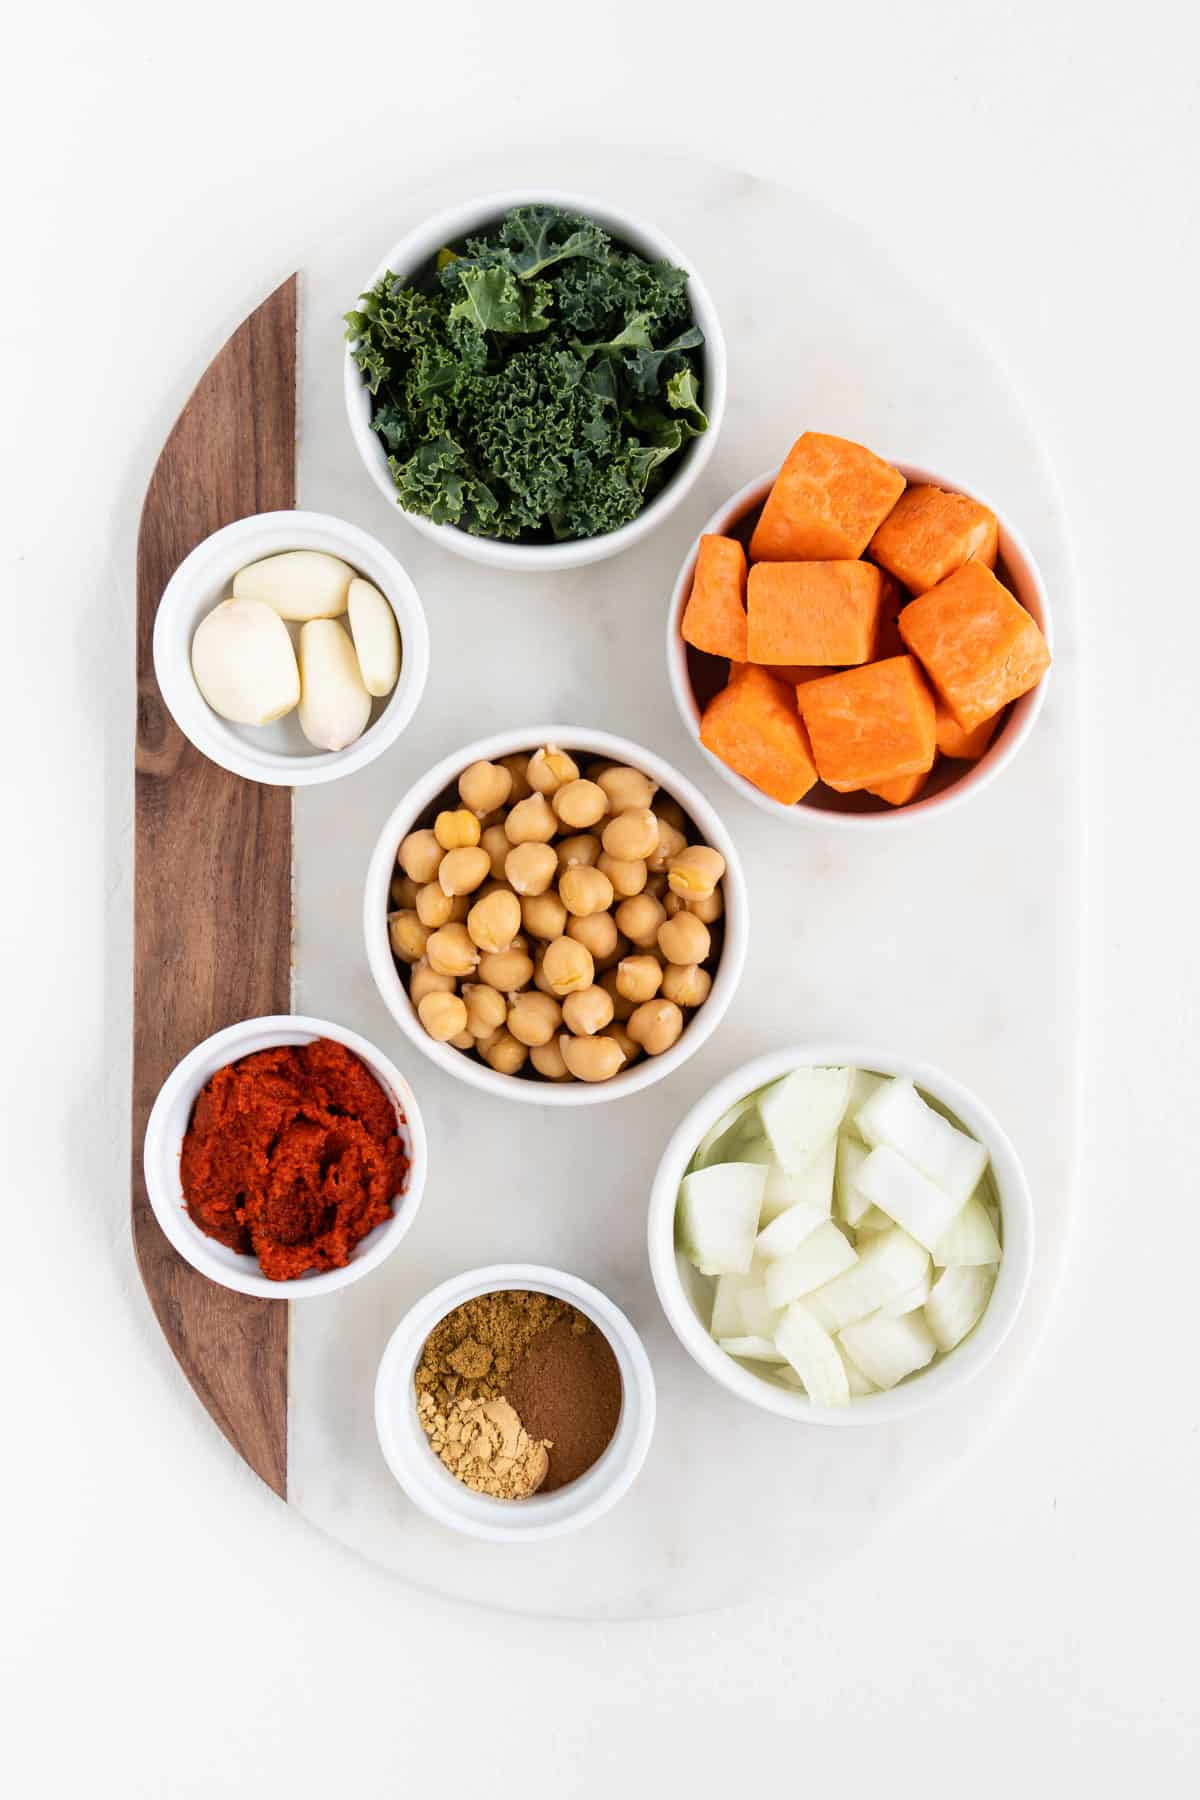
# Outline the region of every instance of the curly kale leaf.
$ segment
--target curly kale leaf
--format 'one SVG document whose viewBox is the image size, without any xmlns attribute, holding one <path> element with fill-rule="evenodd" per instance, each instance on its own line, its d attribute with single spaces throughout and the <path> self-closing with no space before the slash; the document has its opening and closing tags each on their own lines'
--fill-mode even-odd
<svg viewBox="0 0 1200 1800">
<path fill-rule="evenodd" d="M 552 322 L 548 309 L 551 299 L 550 283 L 538 282 L 529 287 L 520 287 L 511 271 L 496 267 L 484 269 L 460 266 L 456 271 L 456 284 L 460 296 L 450 308 L 449 320 L 462 322 L 476 331 L 515 335 L 544 331 Z"/>
<path fill-rule="evenodd" d="M 603 263 L 610 254 L 611 241 L 607 233 L 593 220 L 542 204 L 513 208 L 498 227 L 495 242 L 484 237 L 468 240 L 466 257 L 484 266 L 504 266 L 522 281 L 529 281 L 557 263 L 579 258 Z"/>
</svg>

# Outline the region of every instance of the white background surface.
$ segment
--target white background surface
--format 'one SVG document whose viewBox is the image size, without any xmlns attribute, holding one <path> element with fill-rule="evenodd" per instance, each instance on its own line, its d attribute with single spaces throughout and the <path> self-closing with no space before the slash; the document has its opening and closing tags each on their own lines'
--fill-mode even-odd
<svg viewBox="0 0 1200 1800">
<path fill-rule="evenodd" d="M 144 1795 L 379 1793 L 468 1785 L 493 1791 L 733 1793 L 766 1780 L 935 1795 L 1077 1785 L 1093 1794 L 1194 1792 L 1197 1750 L 1194 1636 L 1200 1448 L 1194 1343 L 1195 1181 L 1195 602 L 1196 28 L 1179 4 L 883 3 L 824 8 L 661 9 L 615 3 L 569 27 L 561 4 L 503 17 L 465 1 L 456 10 L 277 8 L 64 7 L 9 36 L 1 148 L 15 193 L 3 242 L 5 622 L 19 649 L 6 664 L 4 1166 L 5 1571 L 0 1646 L 7 1774 L 21 1792 Z M 134 1277 L 127 1227 L 128 926 L 133 548 L 139 499 L 165 431 L 223 334 L 291 264 L 289 245 L 319 217 L 372 205 L 450 149 L 610 139 L 700 153 L 814 189 L 978 325 L 1022 385 L 1057 463 L 1075 532 L 1091 672 L 1092 1006 L 1087 1147 L 1075 1251 L 1034 1379 L 981 1450 L 926 1506 L 800 1597 L 781 1565 L 775 1599 L 702 1622 L 578 1627 L 500 1619 L 417 1596 L 337 1550 L 283 1511 L 221 1445 L 166 1354 Z"/>
</svg>

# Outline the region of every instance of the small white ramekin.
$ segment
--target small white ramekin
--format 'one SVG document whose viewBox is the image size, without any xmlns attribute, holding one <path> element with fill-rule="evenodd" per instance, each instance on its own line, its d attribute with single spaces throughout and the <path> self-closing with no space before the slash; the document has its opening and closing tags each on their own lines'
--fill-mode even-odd
<svg viewBox="0 0 1200 1800">
<path fill-rule="evenodd" d="M 375 1387 L 375 1419 L 381 1449 L 392 1473 L 413 1504 L 436 1521 L 478 1539 L 508 1543 L 543 1541 L 582 1528 L 609 1510 L 629 1489 L 645 1461 L 654 1428 L 656 1400 L 653 1372 L 642 1342 L 625 1314 L 597 1289 L 569 1273 L 537 1265 L 500 1264 L 457 1275 L 428 1294 L 405 1315 L 389 1341 L 380 1364 Z M 414 1375 L 426 1340 L 437 1323 L 455 1308 L 480 1295 L 507 1290 L 541 1291 L 574 1306 L 602 1331 L 616 1356 L 622 1383 L 622 1402 L 616 1433 L 598 1461 L 576 1481 L 553 1492 L 520 1501 L 504 1501 L 476 1493 L 449 1472 L 431 1448 L 417 1415 Z"/>
<path fill-rule="evenodd" d="M 739 1067 L 705 1095 L 681 1122 L 665 1149 L 653 1184 L 648 1217 L 648 1252 L 653 1280 L 670 1325 L 693 1360 L 724 1388 L 754 1405 L 793 1421 L 842 1427 L 869 1426 L 907 1418 L 957 1391 L 992 1359 L 1014 1326 L 1032 1271 L 1035 1236 L 1033 1205 L 1025 1175 L 1015 1149 L 997 1121 L 972 1092 L 936 1067 L 872 1047 L 852 1043 L 818 1042 L 774 1051 Z M 707 1324 L 713 1287 L 675 1247 L 675 1217 L 678 1189 L 689 1162 L 706 1131 L 739 1099 L 771 1081 L 804 1066 L 847 1066 L 908 1079 L 951 1113 L 989 1152 L 990 1170 L 1001 1212 L 1003 1256 L 988 1308 L 970 1335 L 953 1351 L 889 1391 L 853 1399 L 844 1407 L 815 1406 L 805 1395 L 757 1374 L 725 1353 L 711 1337 Z"/>
<path fill-rule="evenodd" d="M 148 1120 L 143 1155 L 147 1192 L 154 1214 L 172 1246 L 197 1270 L 219 1284 L 242 1293 L 276 1299 L 306 1299 L 335 1292 L 361 1279 L 391 1255 L 412 1225 L 421 1202 L 428 1166 L 427 1140 L 419 1107 L 409 1083 L 389 1059 L 363 1037 L 327 1020 L 297 1015 L 276 1015 L 245 1020 L 208 1037 L 179 1062 L 160 1089 Z M 282 1045 L 302 1045 L 323 1037 L 343 1045 L 364 1063 L 397 1107 L 398 1133 L 409 1158 L 408 1183 L 394 1200 L 393 1215 L 362 1239 L 343 1268 L 307 1274 L 289 1281 L 273 1281 L 262 1274 L 255 1256 L 236 1252 L 198 1229 L 184 1206 L 180 1173 L 181 1148 L 197 1097 L 208 1080 L 223 1067 L 249 1054 Z"/>
<path fill-rule="evenodd" d="M 717 1027 L 728 1008 L 741 976 L 749 939 L 747 886 L 736 845 L 718 814 L 698 789 L 670 764 L 628 739 L 589 728 L 558 724 L 510 730 L 476 741 L 442 760 L 409 790 L 385 822 L 370 859 L 364 893 L 364 930 L 369 966 L 383 1001 L 406 1036 L 427 1057 L 451 1075 L 485 1092 L 546 1107 L 574 1107 L 607 1102 L 642 1090 L 665 1078 L 697 1051 Z M 435 1041 L 423 1030 L 392 956 L 388 933 L 389 888 L 398 846 L 428 807 L 471 763 L 531 750 L 547 743 L 638 768 L 678 801 L 706 842 L 721 852 L 726 864 L 723 944 L 708 999 L 687 1018 L 677 1044 L 658 1057 L 647 1057 L 605 1082 L 548 1082 L 500 1074 L 466 1053 Z"/>
<path fill-rule="evenodd" d="M 333 516 L 303 510 L 256 514 L 225 527 L 208 537 L 183 560 L 166 586 L 156 613 L 153 644 L 155 671 L 165 703 L 183 733 L 207 758 L 239 776 L 266 784 L 298 787 L 336 780 L 366 766 L 397 740 L 412 718 L 421 698 L 429 670 L 429 638 L 425 615 L 415 587 L 400 562 L 375 537 Z M 323 551 L 342 558 L 379 589 L 395 613 L 402 645 L 401 671 L 393 693 L 374 702 L 372 719 L 360 738 L 339 752 L 316 752 L 302 735 L 296 711 L 265 727 L 241 726 L 224 720 L 208 705 L 197 686 L 191 667 L 191 643 L 198 624 L 230 591 L 233 575 L 250 562 L 289 550 Z"/>
<path fill-rule="evenodd" d="M 382 260 L 363 288 L 368 292 L 387 272 L 404 279 L 416 275 L 440 249 L 487 230 L 514 207 L 541 203 L 592 218 L 620 242 L 654 261 L 665 261 L 688 271 L 688 296 L 694 320 L 704 334 L 702 405 L 708 419 L 707 431 L 687 444 L 660 493 L 626 526 L 591 538 L 546 544 L 519 544 L 479 537 L 406 511 L 400 514 L 413 528 L 445 548 L 475 562 L 528 573 L 579 567 L 611 556 L 641 540 L 674 510 L 694 485 L 715 450 L 725 410 L 727 379 L 726 347 L 714 303 L 690 259 L 657 228 L 634 215 L 588 196 L 549 189 L 523 189 L 492 193 L 438 213 L 401 239 Z M 395 512 L 398 499 L 382 442 L 370 425 L 372 401 L 347 345 L 344 370 L 345 401 L 355 447 L 374 484 Z"/>
<path fill-rule="evenodd" d="M 978 762 L 953 764 L 956 774 L 942 787 L 935 769 L 932 789 L 920 798 L 899 808 L 863 795 L 837 795 L 820 783 L 799 803 L 788 806 L 769 797 L 707 749 L 700 741 L 701 706 L 694 691 L 689 665 L 689 647 L 681 636 L 682 618 L 691 589 L 699 545 L 699 536 L 689 551 L 676 582 L 667 616 L 666 653 L 669 681 L 681 721 L 699 749 L 726 782 L 753 805 L 776 818 L 800 826 L 874 832 L 904 828 L 939 813 L 980 792 L 1008 766 L 1029 737 L 1043 706 L 1051 670 L 1034 689 L 1014 702 L 997 735 Z M 1031 550 L 1014 527 L 986 496 L 934 471 L 896 462 L 910 485 L 926 484 L 969 495 L 991 508 L 999 523 L 999 565 L 1021 604 L 1032 614 L 1053 649 L 1052 617 L 1044 584 Z M 702 534 L 727 535 L 762 506 L 778 470 L 757 476 L 722 505 L 704 526 Z"/>
</svg>

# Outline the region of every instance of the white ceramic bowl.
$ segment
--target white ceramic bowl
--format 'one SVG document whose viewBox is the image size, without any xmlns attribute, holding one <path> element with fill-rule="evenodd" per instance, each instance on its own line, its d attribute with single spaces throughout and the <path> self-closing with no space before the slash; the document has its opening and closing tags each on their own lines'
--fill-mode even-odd
<svg viewBox="0 0 1200 1800">
<path fill-rule="evenodd" d="M 740 858 L 728 830 L 705 797 L 673 766 L 630 740 L 589 728 L 558 724 L 510 730 L 476 741 L 442 760 L 405 795 L 383 825 L 369 864 L 364 895 L 364 929 L 368 960 L 375 983 L 391 1015 L 414 1045 L 442 1069 L 479 1090 L 545 1107 L 573 1107 L 607 1102 L 643 1090 L 668 1076 L 700 1048 L 723 1018 L 740 979 L 748 944 L 748 895 Z M 725 903 L 723 945 L 707 1001 L 688 1016 L 678 1042 L 661 1056 L 644 1058 L 608 1081 L 557 1083 L 499 1074 L 469 1054 L 432 1040 L 421 1025 L 391 953 L 387 926 L 388 892 L 399 844 L 434 801 L 474 760 L 493 760 L 548 744 L 640 769 L 680 803 L 704 839 L 723 854 L 727 867 L 723 884 Z"/>
<path fill-rule="evenodd" d="M 387 273 L 411 279 L 443 248 L 486 230 L 517 205 L 546 204 L 591 217 L 618 241 L 654 261 L 666 261 L 689 272 L 688 294 L 693 318 L 704 334 L 702 405 L 709 421 L 705 434 L 691 440 L 674 465 L 664 487 L 632 521 L 617 530 L 590 538 L 554 544 L 522 544 L 486 539 L 405 511 L 400 515 L 419 532 L 457 554 L 494 567 L 531 572 L 574 568 L 606 558 L 639 541 L 674 510 L 697 480 L 715 450 L 726 406 L 727 362 L 723 335 L 712 299 L 690 259 L 658 229 L 634 215 L 589 196 L 549 189 L 523 189 L 492 193 L 440 212 L 404 237 L 387 253 L 363 287 L 367 292 Z M 348 346 L 345 353 L 344 390 L 352 437 L 367 472 L 394 512 L 399 504 L 382 442 L 370 425 L 372 401 Z"/>
<path fill-rule="evenodd" d="M 543 1541 L 578 1529 L 606 1513 L 628 1490 L 645 1460 L 654 1428 L 656 1402 L 653 1372 L 641 1341 L 627 1317 L 598 1290 L 569 1273 L 536 1265 L 502 1264 L 467 1272 L 448 1280 L 417 1303 L 398 1324 L 381 1359 L 375 1390 L 375 1419 L 380 1445 L 392 1474 L 414 1504 L 438 1522 L 477 1538 L 506 1543 Z M 417 1414 L 414 1377 L 425 1341 L 438 1322 L 457 1307 L 479 1295 L 512 1289 L 542 1291 L 579 1309 L 603 1332 L 616 1358 L 622 1381 L 622 1404 L 616 1432 L 598 1461 L 575 1481 L 544 1496 L 535 1494 L 525 1501 L 503 1501 L 471 1491 L 445 1468 L 430 1446 Z"/>
<path fill-rule="evenodd" d="M 723 682 L 723 677 L 698 696 L 693 674 L 710 664 L 714 672 L 723 661 L 691 650 L 681 637 L 682 618 L 691 588 L 700 539 L 696 539 L 685 560 L 674 589 L 667 617 L 666 652 L 670 683 L 680 717 L 701 752 L 729 785 L 762 811 L 792 824 L 863 832 L 907 828 L 918 820 L 927 820 L 979 792 L 1007 767 L 1028 739 L 1044 703 L 1051 670 L 1033 690 L 1016 701 L 983 756 L 975 763 L 940 761 L 920 799 L 897 808 L 866 794 L 838 795 L 820 783 L 798 804 L 787 806 L 767 796 L 700 744 L 700 722 L 704 703 Z M 989 498 L 935 471 L 895 462 L 910 484 L 930 484 L 980 500 L 995 512 L 999 523 L 998 571 L 1037 622 L 1053 649 L 1053 633 L 1049 602 L 1039 569 L 1025 541 Z M 728 535 L 760 509 L 778 470 L 757 476 L 714 513 L 701 534 Z"/>
<path fill-rule="evenodd" d="M 427 1140 L 417 1100 L 404 1076 L 375 1046 L 355 1033 L 329 1021 L 295 1014 L 248 1019 L 211 1035 L 182 1059 L 165 1081 L 152 1108 L 145 1135 L 143 1155 L 147 1192 L 153 1211 L 168 1240 L 193 1267 L 217 1283 L 242 1293 L 276 1299 L 305 1299 L 332 1293 L 357 1281 L 390 1256 L 411 1227 L 420 1205 L 428 1166 Z M 249 1054 L 281 1045 L 302 1045 L 321 1037 L 341 1043 L 365 1064 L 397 1106 L 399 1133 L 409 1159 L 408 1181 L 401 1195 L 395 1197 L 393 1215 L 360 1240 L 346 1266 L 281 1282 L 264 1277 L 254 1256 L 238 1253 L 200 1231 L 184 1207 L 180 1175 L 181 1146 L 200 1090 L 219 1069 Z"/>
<path fill-rule="evenodd" d="M 424 612 L 414 585 L 399 561 L 371 535 L 331 515 L 301 511 L 256 514 L 224 527 L 199 544 L 176 569 L 161 597 L 155 620 L 153 647 L 156 676 L 167 707 L 186 737 L 210 760 L 240 776 L 269 785 L 304 786 L 336 780 L 367 765 L 397 740 L 412 718 L 422 696 L 429 668 L 429 638 Z M 343 558 L 380 590 L 395 612 L 402 643 L 402 670 L 392 693 L 374 701 L 371 720 L 360 738 L 340 752 L 316 752 L 303 736 L 296 711 L 266 727 L 241 726 L 222 719 L 205 701 L 192 674 L 190 652 L 193 635 L 202 618 L 228 595 L 237 570 L 258 559 L 292 549 L 323 551 Z"/>
<path fill-rule="evenodd" d="M 653 1184 L 648 1221 L 649 1260 L 657 1292 L 673 1330 L 694 1361 L 727 1390 L 763 1409 L 795 1421 L 842 1427 L 867 1426 L 899 1420 L 939 1402 L 977 1374 L 1000 1348 L 1016 1321 L 1031 1274 L 1035 1236 L 1033 1205 L 1025 1176 L 1015 1149 L 999 1124 L 973 1093 L 938 1068 L 866 1045 L 832 1042 L 799 1045 L 769 1053 L 733 1071 L 687 1114 L 667 1145 Z M 802 1066 L 848 1066 L 907 1078 L 950 1112 L 960 1124 L 989 1150 L 991 1174 L 1000 1208 L 1003 1257 L 988 1308 L 970 1335 L 954 1350 L 890 1391 L 854 1398 L 844 1408 L 813 1405 L 804 1394 L 758 1374 L 722 1351 L 708 1333 L 713 1284 L 675 1249 L 675 1211 L 679 1183 L 703 1135 L 737 1099 Z"/>
</svg>

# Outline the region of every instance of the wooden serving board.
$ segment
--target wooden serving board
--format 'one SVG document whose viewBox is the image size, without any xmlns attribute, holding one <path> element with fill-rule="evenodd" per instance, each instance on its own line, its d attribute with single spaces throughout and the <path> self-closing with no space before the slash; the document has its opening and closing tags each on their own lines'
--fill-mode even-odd
<svg viewBox="0 0 1200 1800">
<path fill-rule="evenodd" d="M 190 1267 L 169 1244 L 150 1210 L 142 1167 L 142 1141 L 157 1090 L 180 1058 L 206 1036 L 240 1019 L 290 1010 L 292 790 L 247 782 L 210 762 L 186 740 L 164 705 L 154 673 L 152 645 L 155 614 L 165 585 L 182 559 L 210 533 L 249 514 L 295 506 L 297 276 L 291 275 L 234 333 L 207 369 L 176 423 L 155 467 L 142 511 L 137 552 L 137 701 L 135 815 L 132 1230 L 142 1279 L 168 1343 L 200 1399 L 236 1450 L 283 1499 L 287 1494 L 288 1303 L 241 1295 L 217 1285 Z M 247 920 L 254 929 L 230 929 L 231 922 Z"/>
</svg>

